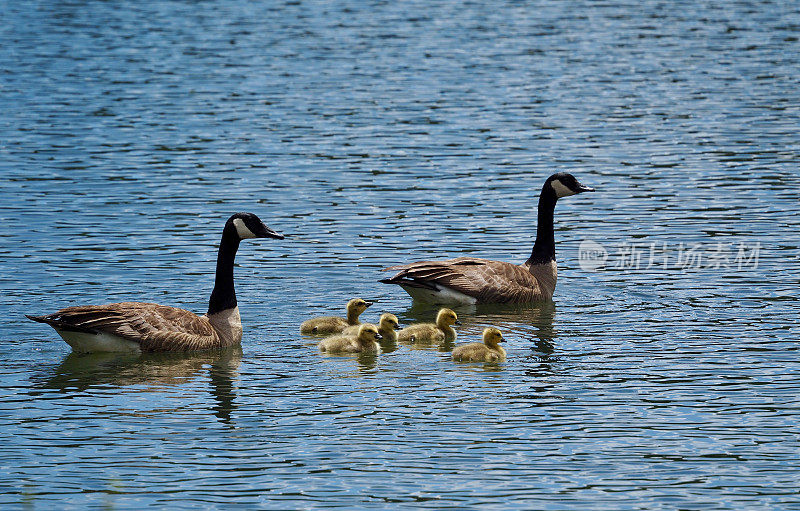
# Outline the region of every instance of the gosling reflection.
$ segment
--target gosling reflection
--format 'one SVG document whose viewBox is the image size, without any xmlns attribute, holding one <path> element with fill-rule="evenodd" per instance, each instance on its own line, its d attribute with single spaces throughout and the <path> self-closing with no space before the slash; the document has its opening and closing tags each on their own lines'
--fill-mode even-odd
<svg viewBox="0 0 800 511">
<path fill-rule="evenodd" d="M 362 352 L 329 354 L 324 352 L 321 353 L 321 362 L 331 365 L 328 366 L 328 372 L 342 377 L 359 377 L 364 374 L 373 372 L 378 366 L 379 356 L 380 352 L 376 351 L 360 351 Z"/>
<path fill-rule="evenodd" d="M 207 372 L 211 385 L 210 392 L 214 402 L 211 408 L 215 416 L 224 423 L 229 424 L 235 407 L 235 383 L 238 379 L 242 355 L 241 345 L 223 350 L 191 353 L 169 352 L 143 353 L 99 353 L 83 354 L 72 352 L 34 387 L 40 391 L 54 389 L 63 392 L 82 392 L 94 387 L 106 385 L 121 387 L 141 385 L 151 389 L 174 387 L 192 381 Z M 42 393 L 34 390 L 34 395 Z"/>
</svg>

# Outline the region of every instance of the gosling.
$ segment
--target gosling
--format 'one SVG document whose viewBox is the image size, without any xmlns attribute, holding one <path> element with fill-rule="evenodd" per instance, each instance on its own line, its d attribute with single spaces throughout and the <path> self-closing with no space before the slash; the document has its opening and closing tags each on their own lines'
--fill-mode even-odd
<svg viewBox="0 0 800 511">
<path fill-rule="evenodd" d="M 330 353 L 343 353 L 380 352 L 380 347 L 377 341 L 382 338 L 381 337 L 376 326 L 372 324 L 366 323 L 359 326 L 357 335 L 353 335 L 341 334 L 326 338 L 318 344 L 319 351 Z"/>
<path fill-rule="evenodd" d="M 380 316 L 378 327 L 378 331 L 384 341 L 393 343 L 397 341 L 397 329 L 399 326 L 398 318 L 394 315 L 389 313 L 385 313 Z M 360 327 L 359 325 L 355 325 L 346 328 L 342 333 L 343 334 L 353 335 L 357 334 Z"/>
<path fill-rule="evenodd" d="M 446 308 L 442 308 L 437 315 L 436 323 L 425 323 L 412 325 L 403 329 L 397 333 L 397 338 L 399 342 L 448 342 L 454 341 L 457 335 L 451 325 L 460 325 L 457 315 L 453 310 Z"/>
<path fill-rule="evenodd" d="M 330 335 L 340 333 L 349 326 L 356 326 L 361 324 L 358 318 L 372 303 L 359 298 L 356 298 L 349 301 L 346 306 L 347 314 L 347 318 L 332 316 L 312 318 L 303 322 L 300 327 L 300 333 L 310 335 Z"/>
<path fill-rule="evenodd" d="M 506 351 L 498 344 L 505 341 L 501 333 L 497 328 L 489 327 L 483 331 L 483 343 L 472 343 L 456 347 L 451 354 L 454 361 L 477 362 L 503 362 L 506 358 Z"/>
</svg>

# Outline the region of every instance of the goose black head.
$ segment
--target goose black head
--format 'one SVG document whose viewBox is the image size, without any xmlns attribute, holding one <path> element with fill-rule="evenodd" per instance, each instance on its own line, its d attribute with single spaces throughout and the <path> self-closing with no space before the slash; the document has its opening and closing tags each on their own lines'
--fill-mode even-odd
<svg viewBox="0 0 800 511">
<path fill-rule="evenodd" d="M 259 238 L 268 238 L 283 239 L 284 236 L 274 231 L 268 227 L 254 214 L 246 212 L 241 212 L 233 215 L 229 218 L 226 224 L 230 224 L 235 230 L 240 240 L 244 239 Z"/>
<path fill-rule="evenodd" d="M 551 175 L 545 182 L 545 188 L 550 187 L 554 192 L 556 197 L 560 198 L 569 196 L 584 192 L 594 191 L 594 189 L 582 184 L 572 175 L 568 173 L 562 172 Z"/>
</svg>

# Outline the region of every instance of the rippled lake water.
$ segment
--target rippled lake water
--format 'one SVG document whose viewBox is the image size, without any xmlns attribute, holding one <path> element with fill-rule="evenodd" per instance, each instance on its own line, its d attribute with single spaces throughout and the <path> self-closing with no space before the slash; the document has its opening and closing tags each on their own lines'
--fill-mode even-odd
<svg viewBox="0 0 800 511">
<path fill-rule="evenodd" d="M 0 4 L 0 309 L 5 322 L 0 353 L 0 505 L 5 509 L 269 508 L 696 509 L 800 509 L 798 311 L 800 160 L 800 11 L 794 2 L 299 2 L 9 2 Z M 546 176 L 566 170 L 599 191 L 561 200 L 555 214 L 560 279 L 552 304 L 460 308 L 459 341 L 476 340 L 485 325 L 498 325 L 507 337 L 508 361 L 499 365 L 454 364 L 445 350 L 399 348 L 371 358 L 320 356 L 297 324 L 310 315 L 338 313 L 353 295 L 378 301 L 364 319 L 391 310 L 405 323 L 432 320 L 436 310 L 412 303 L 402 290 L 377 284 L 384 266 L 413 260 L 471 255 L 520 262 L 528 256 L 535 235 L 536 199 Z M 253 211 L 287 239 L 243 242 L 237 261 L 237 289 L 245 330 L 242 348 L 221 353 L 75 356 L 51 329 L 23 318 L 74 304 L 141 299 L 205 312 L 222 222 L 239 210 Z"/>
</svg>

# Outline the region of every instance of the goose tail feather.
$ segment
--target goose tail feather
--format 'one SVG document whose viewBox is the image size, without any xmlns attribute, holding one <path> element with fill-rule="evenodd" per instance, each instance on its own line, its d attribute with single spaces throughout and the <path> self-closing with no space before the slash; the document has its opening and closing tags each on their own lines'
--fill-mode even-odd
<svg viewBox="0 0 800 511">
<path fill-rule="evenodd" d="M 24 316 L 33 321 L 50 325 L 51 327 L 60 329 L 62 330 L 96 334 L 99 332 L 94 329 L 77 326 L 61 320 L 56 319 L 51 316 L 37 316 L 25 314 Z"/>
</svg>

